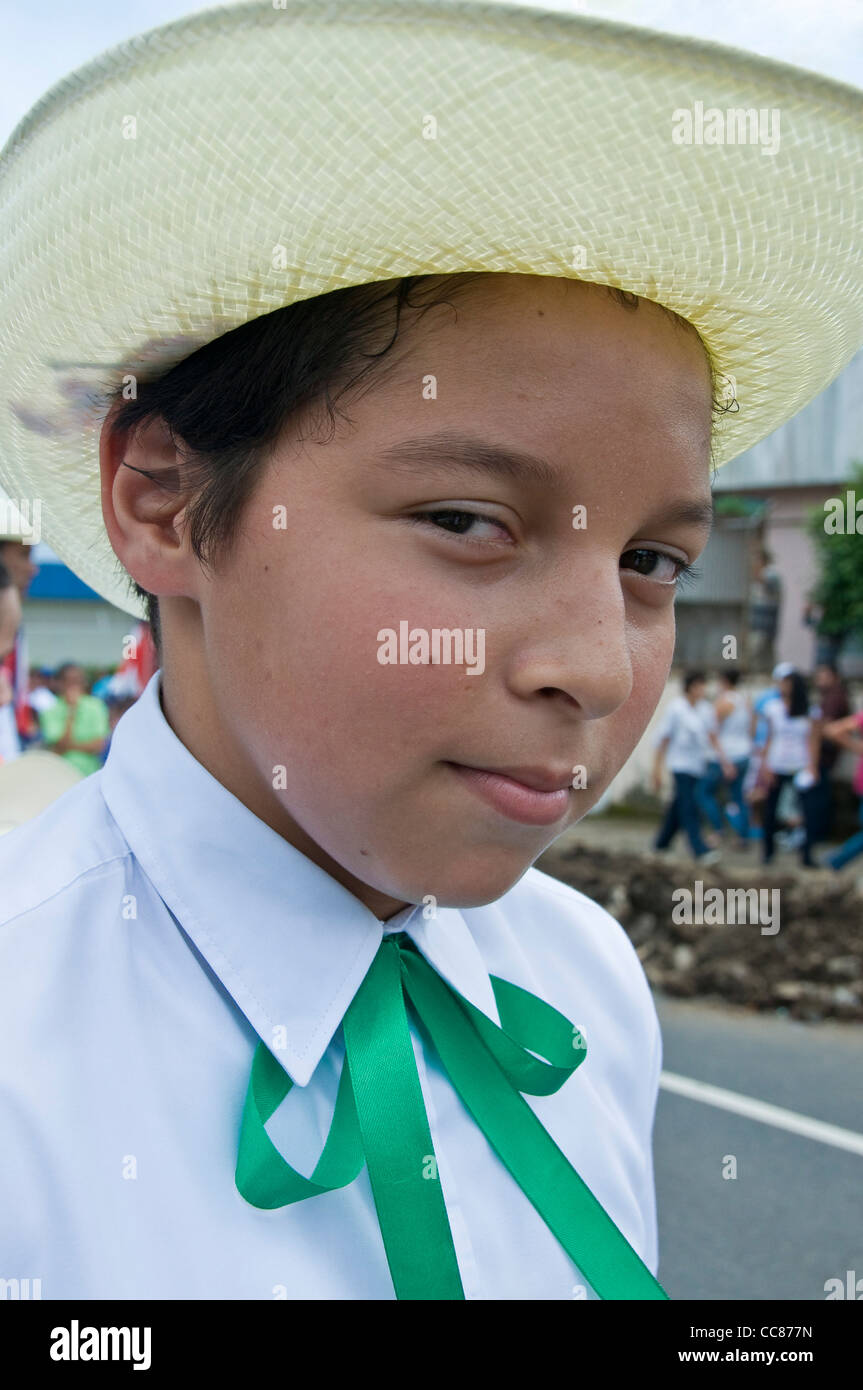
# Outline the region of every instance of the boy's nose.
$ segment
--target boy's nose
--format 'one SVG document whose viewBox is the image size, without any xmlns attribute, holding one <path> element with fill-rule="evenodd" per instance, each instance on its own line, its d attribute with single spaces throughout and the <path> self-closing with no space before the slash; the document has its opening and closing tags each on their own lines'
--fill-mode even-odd
<svg viewBox="0 0 863 1390">
<path fill-rule="evenodd" d="M 556 698 L 561 705 L 570 707 L 584 718 L 601 718 L 610 715 L 626 702 L 633 690 L 633 664 L 630 631 L 618 578 L 613 585 L 603 586 L 603 594 L 593 593 L 590 598 L 552 601 L 532 625 L 532 631 L 512 648 L 509 681 L 511 689 L 522 698 Z"/>
</svg>

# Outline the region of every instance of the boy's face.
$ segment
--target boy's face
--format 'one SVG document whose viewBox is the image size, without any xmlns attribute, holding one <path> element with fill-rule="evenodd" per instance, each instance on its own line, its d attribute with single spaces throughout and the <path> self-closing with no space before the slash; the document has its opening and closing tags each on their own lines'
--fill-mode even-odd
<svg viewBox="0 0 863 1390">
<path fill-rule="evenodd" d="M 0 660 L 3 660 L 14 647 L 18 630 L 21 624 L 22 616 L 22 606 L 18 590 L 13 583 L 0 591 Z"/>
<path fill-rule="evenodd" d="M 83 669 L 75 667 L 64 672 L 59 681 L 59 692 L 62 698 L 77 700 L 86 692 L 86 679 Z"/>
<path fill-rule="evenodd" d="M 25 597 L 33 578 L 39 571 L 39 567 L 32 562 L 30 558 L 32 548 L 29 544 L 14 542 L 0 543 L 0 559 L 6 567 L 21 596 Z"/>
<path fill-rule="evenodd" d="M 710 520 L 674 515 L 682 507 L 710 509 L 710 381 L 699 339 L 648 302 L 629 312 L 601 288 L 563 279 L 498 274 L 479 281 L 447 306 L 432 309 L 400 338 L 368 392 L 345 406 L 351 418 L 328 444 L 285 436 L 260 478 L 230 558 L 207 576 L 183 540 L 171 573 L 182 578 L 162 602 L 164 711 L 197 758 L 256 813 L 384 917 L 431 894 L 441 906 L 474 906 L 493 901 L 513 886 L 543 851 L 597 802 L 644 732 L 666 681 L 674 648 L 674 574 L 705 548 Z M 403 660 L 433 650 L 434 630 L 459 631 L 449 664 Z M 139 582 L 159 592 L 142 550 L 127 542 L 121 557 Z M 496 449 L 543 459 L 540 477 L 496 456 Z M 470 440 L 489 466 L 469 465 L 455 439 Z M 533 793 L 485 772 L 559 790 Z M 141 485 L 127 468 L 118 470 L 114 489 Z M 143 468 L 148 457 L 127 447 L 122 457 Z"/>
</svg>

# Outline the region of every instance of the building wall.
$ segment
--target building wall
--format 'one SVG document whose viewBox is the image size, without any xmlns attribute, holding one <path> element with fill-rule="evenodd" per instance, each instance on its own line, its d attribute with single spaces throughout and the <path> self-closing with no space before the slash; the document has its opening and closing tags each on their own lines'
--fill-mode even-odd
<svg viewBox="0 0 863 1390">
<path fill-rule="evenodd" d="M 830 386 L 778 430 L 718 470 L 712 485 L 717 497 L 729 494 L 766 501 L 763 543 L 772 554 L 783 584 L 783 599 L 774 659 L 791 661 L 805 671 L 811 671 L 818 655 L 816 633 L 804 622 L 804 605 L 817 576 L 815 552 L 806 530 L 808 512 L 829 497 L 843 494 L 854 463 L 863 461 L 863 352 L 859 352 Z M 740 566 L 746 562 L 718 523 L 699 565 L 703 576 L 678 599 L 679 635 L 675 663 L 706 665 L 719 628 L 728 616 L 716 606 L 729 601 L 747 602 L 732 594 L 735 582 L 748 587 L 748 576 Z M 854 679 L 863 676 L 863 632 L 845 645 L 838 661 L 843 674 Z M 751 545 L 758 545 L 758 536 L 751 535 Z"/>
<path fill-rule="evenodd" d="M 28 599 L 23 604 L 23 618 L 30 664 L 55 666 L 64 660 L 73 660 L 87 666 L 109 667 L 119 664 L 123 658 L 123 637 L 133 633 L 137 619 L 105 602 L 77 602 L 59 599 Z"/>
<path fill-rule="evenodd" d="M 725 639 L 729 636 L 737 637 L 739 664 L 745 664 L 751 554 L 757 522 L 747 518 L 716 517 L 710 540 L 697 564 L 698 575 L 692 584 L 682 589 L 675 602 L 676 636 L 674 666 L 716 669 L 722 664 Z"/>
<path fill-rule="evenodd" d="M 722 653 L 727 636 L 734 636 L 738 643 L 738 659 L 741 666 L 745 665 L 746 648 L 745 637 L 746 612 L 744 606 L 729 603 L 687 604 L 678 603 L 676 611 L 676 636 L 674 662 L 682 668 L 698 668 L 710 673 L 720 669 L 723 663 Z"/>
<path fill-rule="evenodd" d="M 815 550 L 808 533 L 808 520 L 812 510 L 821 511 L 827 497 L 844 495 L 844 484 L 814 486 L 760 488 L 756 494 L 767 501 L 762 543 L 771 554 L 784 586 L 774 653 L 776 661 L 790 661 L 802 671 L 810 674 L 818 658 L 818 640 L 814 631 L 805 621 L 804 610 L 809 594 L 817 579 L 817 563 Z M 841 673 L 848 678 L 863 678 L 863 633 L 845 643 L 838 662 Z M 711 589 L 704 591 L 692 588 L 684 602 L 694 603 L 705 631 L 712 628 L 711 608 L 703 599 L 714 597 Z M 695 661 L 685 646 L 679 646 L 674 660 L 691 664 Z M 689 614 L 690 628 L 698 627 Z M 716 543 L 712 538 L 708 550 Z"/>
<path fill-rule="evenodd" d="M 850 467 L 856 459 L 863 462 L 863 354 L 857 353 L 839 376 L 807 406 L 785 424 L 747 451 L 725 464 L 717 471 L 714 487 L 716 492 L 734 493 L 752 491 L 764 493 L 780 488 L 801 488 L 835 483 L 849 476 Z"/>
<path fill-rule="evenodd" d="M 814 548 L 807 532 L 807 517 L 813 507 L 820 507 L 826 497 L 833 495 L 832 489 L 822 487 L 816 488 L 786 488 L 772 493 L 768 510 L 764 541 L 783 580 L 783 593 L 775 652 L 777 661 L 791 661 L 803 671 L 811 671 L 816 658 L 816 640 L 814 630 L 805 624 L 803 614 L 808 593 L 817 580 L 817 566 Z"/>
</svg>

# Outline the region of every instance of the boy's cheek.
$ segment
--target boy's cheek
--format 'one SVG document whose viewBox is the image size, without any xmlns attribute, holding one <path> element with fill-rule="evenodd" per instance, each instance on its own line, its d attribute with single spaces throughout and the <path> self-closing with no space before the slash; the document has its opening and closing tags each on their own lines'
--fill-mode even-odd
<svg viewBox="0 0 863 1390">
<path fill-rule="evenodd" d="M 585 806 L 585 811 L 598 798 L 625 765 L 641 740 L 654 714 L 665 687 L 666 679 L 664 664 L 653 662 L 645 669 L 634 668 L 632 694 L 623 706 L 604 722 L 606 728 L 594 730 L 593 746 L 602 749 L 602 770 L 596 769 L 591 779 L 591 768 L 587 767 L 588 785 L 595 788 L 593 800 Z"/>
</svg>

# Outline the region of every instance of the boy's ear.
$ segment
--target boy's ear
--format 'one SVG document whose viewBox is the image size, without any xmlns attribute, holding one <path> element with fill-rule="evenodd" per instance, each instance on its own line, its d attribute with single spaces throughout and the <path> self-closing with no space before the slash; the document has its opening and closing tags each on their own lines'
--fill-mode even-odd
<svg viewBox="0 0 863 1390">
<path fill-rule="evenodd" d="M 186 473 L 165 421 L 158 417 L 127 433 L 113 434 L 110 423 L 121 406 L 117 405 L 110 410 L 103 424 L 100 439 L 101 502 L 104 522 L 114 552 L 134 581 L 155 595 L 195 596 L 191 559 L 196 569 L 199 563 L 183 540 L 187 499 L 183 489 Z"/>
</svg>

